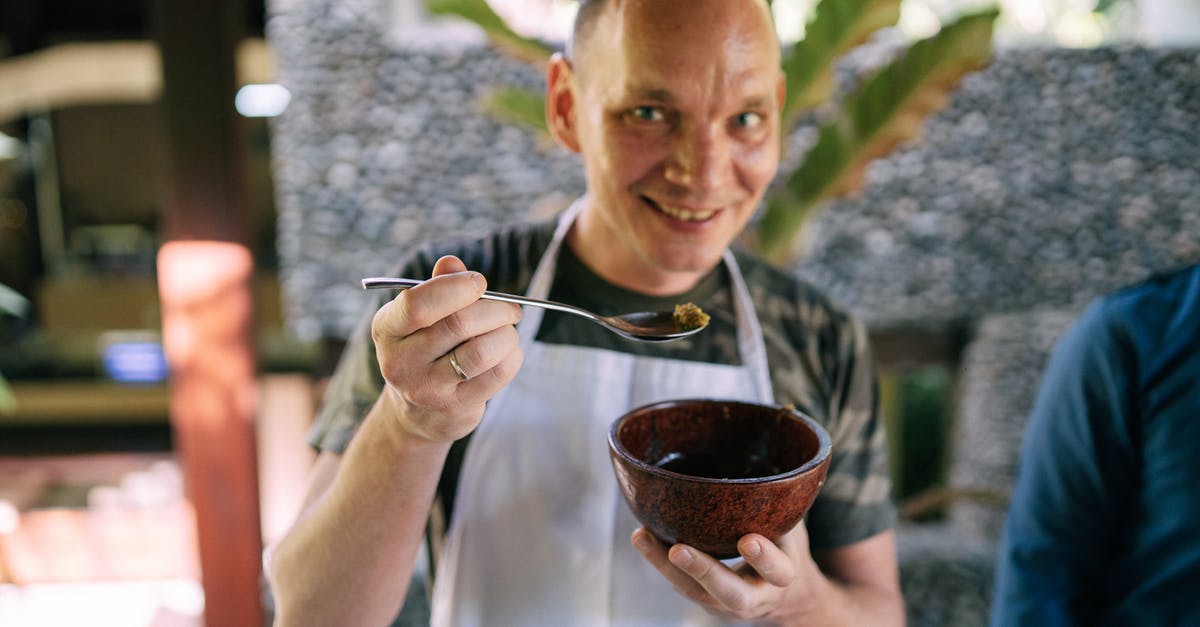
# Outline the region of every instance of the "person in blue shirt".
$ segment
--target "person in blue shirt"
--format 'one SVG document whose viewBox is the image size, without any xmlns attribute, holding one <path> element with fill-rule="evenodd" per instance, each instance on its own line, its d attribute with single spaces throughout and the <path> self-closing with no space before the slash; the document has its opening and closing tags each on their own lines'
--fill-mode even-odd
<svg viewBox="0 0 1200 627">
<path fill-rule="evenodd" d="M 999 552 L 991 626 L 1115 625 L 1134 626 L 1200 625 L 1200 264 L 1156 276 L 1096 300 L 1060 340 L 1048 364 L 1026 432 L 1014 491 Z"/>
</svg>

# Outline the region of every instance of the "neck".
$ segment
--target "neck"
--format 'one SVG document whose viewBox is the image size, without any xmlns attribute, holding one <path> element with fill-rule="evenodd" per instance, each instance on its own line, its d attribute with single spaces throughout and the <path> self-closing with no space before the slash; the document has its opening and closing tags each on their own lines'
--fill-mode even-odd
<svg viewBox="0 0 1200 627">
<path fill-rule="evenodd" d="M 684 293 L 695 287 L 711 268 L 700 271 L 673 271 L 654 265 L 624 245 L 621 239 L 611 233 L 606 224 L 585 206 L 567 234 L 565 243 L 586 266 L 606 281 L 617 286 L 649 296 L 671 296 Z M 586 197 L 583 202 L 590 202 Z"/>
</svg>

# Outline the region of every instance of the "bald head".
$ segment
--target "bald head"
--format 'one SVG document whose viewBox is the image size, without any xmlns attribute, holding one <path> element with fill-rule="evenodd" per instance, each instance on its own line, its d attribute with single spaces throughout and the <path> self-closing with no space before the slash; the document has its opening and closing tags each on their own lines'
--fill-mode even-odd
<svg viewBox="0 0 1200 627">
<path fill-rule="evenodd" d="M 655 11 L 659 13 L 669 13 L 673 11 L 694 12 L 702 2 L 695 0 L 681 1 L 675 0 L 580 0 L 570 39 L 566 42 L 566 55 L 579 72 L 585 63 L 585 59 L 592 50 L 597 31 L 614 27 L 626 11 Z M 778 46 L 769 5 L 765 0 L 715 0 L 727 8 L 748 13 L 762 19 L 767 28 L 763 36 L 769 36 Z M 607 31 L 610 36 L 614 31 Z"/>
<path fill-rule="evenodd" d="M 575 17 L 572 33 L 566 45 L 568 59 L 576 60 L 580 52 L 586 45 L 587 40 L 595 27 L 600 15 L 609 4 L 609 0 L 580 0 L 578 10 Z"/>
</svg>

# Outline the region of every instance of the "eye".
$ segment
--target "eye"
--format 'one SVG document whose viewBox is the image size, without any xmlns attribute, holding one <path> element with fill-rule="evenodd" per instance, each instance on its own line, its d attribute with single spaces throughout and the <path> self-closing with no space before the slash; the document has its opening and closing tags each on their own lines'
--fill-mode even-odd
<svg viewBox="0 0 1200 627">
<path fill-rule="evenodd" d="M 736 127 L 744 129 L 752 129 L 761 125 L 764 121 L 764 116 L 756 112 L 743 112 L 734 116 L 733 122 Z"/>
<path fill-rule="evenodd" d="M 650 122 L 662 122 L 665 118 L 665 114 L 661 108 L 653 106 L 638 106 L 630 110 L 629 114 L 635 119 L 639 121 Z"/>
</svg>

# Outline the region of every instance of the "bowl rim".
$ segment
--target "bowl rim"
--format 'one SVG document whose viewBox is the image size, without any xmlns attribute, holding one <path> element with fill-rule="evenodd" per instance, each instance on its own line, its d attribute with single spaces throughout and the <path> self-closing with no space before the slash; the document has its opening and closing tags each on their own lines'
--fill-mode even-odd
<svg viewBox="0 0 1200 627">
<path fill-rule="evenodd" d="M 608 438 L 609 449 L 634 466 L 649 474 L 703 484 L 762 484 L 783 481 L 805 473 L 823 464 L 831 454 L 831 439 L 826 429 L 817 421 L 791 404 L 762 403 L 737 399 L 709 398 L 685 398 L 683 399 L 667 399 L 644 404 L 630 409 L 614 420 L 609 429 Z M 818 436 L 818 451 L 813 457 L 800 466 L 783 473 L 758 477 L 731 479 L 700 477 L 678 473 L 645 462 L 632 455 L 620 442 L 617 437 L 617 432 L 627 419 L 636 413 L 655 409 L 661 406 L 687 404 L 724 404 L 747 405 L 787 412 L 792 418 L 807 424 Z"/>
</svg>

